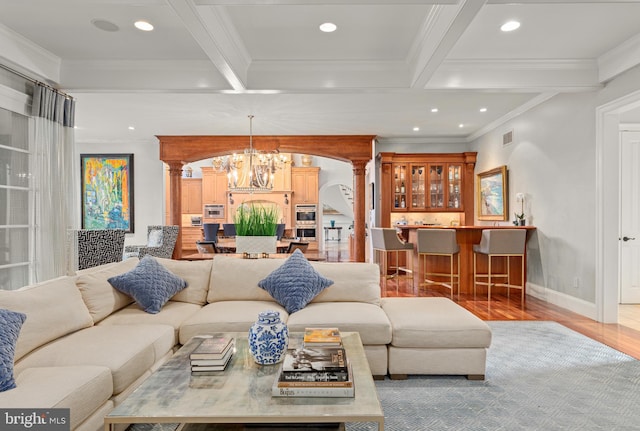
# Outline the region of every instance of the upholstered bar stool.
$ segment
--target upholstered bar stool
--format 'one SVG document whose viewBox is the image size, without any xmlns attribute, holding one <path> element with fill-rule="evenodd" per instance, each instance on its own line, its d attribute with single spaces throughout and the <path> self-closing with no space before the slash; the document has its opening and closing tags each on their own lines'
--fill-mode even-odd
<svg viewBox="0 0 640 431">
<path fill-rule="evenodd" d="M 395 228 L 371 228 L 372 245 L 374 253 L 374 262 L 378 264 L 381 272 L 384 277 L 384 283 L 386 288 L 386 280 L 389 278 L 399 277 L 402 271 L 407 279 L 413 280 L 413 244 L 401 241 L 397 233 Z M 395 266 L 389 266 L 388 254 L 392 252 L 395 256 Z M 400 253 L 405 253 L 405 266 L 400 266 Z M 395 270 L 392 274 L 388 274 L 390 269 Z"/>
<path fill-rule="evenodd" d="M 460 249 L 456 239 L 456 231 L 452 229 L 417 229 L 417 237 L 418 259 L 422 261 L 423 273 L 423 281 L 424 285 L 437 284 L 451 289 L 451 299 L 453 299 L 454 287 L 457 283 L 458 297 L 460 294 Z M 447 256 L 449 259 L 449 272 L 430 272 L 427 268 L 428 256 Z M 449 277 L 448 284 L 443 277 Z M 439 280 L 433 280 L 432 277 L 437 277 Z M 454 257 L 457 262 L 454 264 Z"/>
<path fill-rule="evenodd" d="M 474 258 L 474 295 L 475 297 L 477 285 L 487 285 L 488 289 L 488 299 L 490 300 L 492 286 L 506 287 L 508 296 L 511 289 L 514 288 L 521 289 L 521 301 L 524 302 L 525 292 L 525 258 L 526 230 L 522 229 L 487 229 L 482 232 L 481 243 L 473 246 Z M 520 258 L 521 264 L 521 281 L 520 285 L 511 284 L 511 273 L 510 269 L 511 258 Z M 494 258 L 499 258 L 506 257 L 506 272 L 498 273 L 494 273 L 492 269 Z M 477 256 L 480 254 L 487 256 L 487 265 L 488 269 L 487 273 L 478 273 L 477 266 Z M 504 280 L 504 283 L 495 283 L 495 278 Z M 480 279 L 486 279 L 486 281 L 477 281 Z"/>
</svg>

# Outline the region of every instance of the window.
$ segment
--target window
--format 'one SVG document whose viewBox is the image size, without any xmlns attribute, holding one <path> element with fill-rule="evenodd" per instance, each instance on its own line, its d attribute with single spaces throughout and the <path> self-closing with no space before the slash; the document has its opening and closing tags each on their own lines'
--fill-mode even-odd
<svg viewBox="0 0 640 431">
<path fill-rule="evenodd" d="M 29 284 L 30 280 L 31 259 L 30 240 L 32 224 L 30 216 L 31 197 L 30 184 L 30 160 L 28 130 L 28 117 L 0 108 L 0 289 L 13 290 Z"/>
</svg>

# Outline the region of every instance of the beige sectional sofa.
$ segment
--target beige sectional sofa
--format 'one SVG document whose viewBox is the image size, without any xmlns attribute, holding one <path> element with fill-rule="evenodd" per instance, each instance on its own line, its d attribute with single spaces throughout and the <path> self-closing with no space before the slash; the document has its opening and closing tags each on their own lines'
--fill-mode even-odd
<svg viewBox="0 0 640 431">
<path fill-rule="evenodd" d="M 25 407 L 40 408 L 71 407 L 71 430 L 97 430 L 102 428 L 104 415 L 122 400 L 193 335 L 224 331 L 247 331 L 260 312 L 269 309 L 278 310 L 291 331 L 300 331 L 309 326 L 337 326 L 343 331 L 356 331 L 360 333 L 373 375 L 440 374 L 482 375 L 492 332 L 486 324 L 448 299 L 436 298 L 381 298 L 377 265 L 367 263 L 340 263 L 312 262 L 314 269 L 335 283 L 315 297 L 305 308 L 290 314 L 257 284 L 283 263 L 284 259 L 247 260 L 221 255 L 210 261 L 178 261 L 158 259 L 163 266 L 187 281 L 188 287 L 171 298 L 157 315 L 146 313 L 128 296 L 114 289 L 107 281 L 110 277 L 127 272 L 137 266 L 138 258 L 81 271 L 77 275 L 60 278 L 14 291 L 0 291 L 0 307 L 27 314 L 27 318 L 20 332 L 16 348 L 14 371 L 17 387 L 0 393 L 0 408 Z M 424 318 L 436 309 L 437 319 Z M 410 358 L 417 350 L 417 360 Z"/>
</svg>

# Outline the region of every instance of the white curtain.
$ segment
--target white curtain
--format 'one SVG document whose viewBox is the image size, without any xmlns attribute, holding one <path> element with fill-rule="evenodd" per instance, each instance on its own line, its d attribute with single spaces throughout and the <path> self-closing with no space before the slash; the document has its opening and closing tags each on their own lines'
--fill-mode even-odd
<svg viewBox="0 0 640 431">
<path fill-rule="evenodd" d="M 73 131 L 74 119 L 74 100 L 70 97 L 38 84 L 34 88 L 32 115 L 35 125 L 32 167 L 34 224 L 34 280 L 38 282 L 66 274 L 66 233 L 68 229 L 76 229 L 78 224 L 79 192 L 79 184 L 78 179 L 79 163 L 75 163 L 74 135 Z"/>
</svg>

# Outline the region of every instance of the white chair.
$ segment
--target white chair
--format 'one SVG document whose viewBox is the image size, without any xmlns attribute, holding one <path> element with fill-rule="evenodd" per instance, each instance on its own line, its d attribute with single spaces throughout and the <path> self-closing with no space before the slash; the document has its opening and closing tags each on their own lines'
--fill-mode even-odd
<svg viewBox="0 0 640 431">
<path fill-rule="evenodd" d="M 492 286 L 501 287 L 506 287 L 508 298 L 511 288 L 521 289 L 521 300 L 524 304 L 525 294 L 525 262 L 526 230 L 520 229 L 486 229 L 482 233 L 481 243 L 473 246 L 474 268 L 474 298 L 476 294 L 477 285 L 487 285 L 488 289 L 488 301 L 491 297 L 491 290 Z M 511 258 L 516 257 L 521 259 L 521 281 L 519 285 L 511 284 Z M 497 273 L 493 272 L 494 258 L 506 258 L 506 272 Z M 486 273 L 479 273 L 477 266 L 477 255 L 483 255 L 487 256 L 487 267 L 488 269 Z M 504 280 L 504 283 L 495 283 L 496 278 Z M 486 281 L 477 281 L 481 279 L 486 279 Z"/>
<path fill-rule="evenodd" d="M 453 229 L 417 229 L 417 239 L 418 259 L 422 261 L 423 273 L 423 282 L 425 285 L 436 284 L 449 288 L 451 292 L 451 299 L 453 299 L 454 287 L 457 283 L 458 298 L 460 294 L 460 249 L 456 239 L 456 231 Z M 449 258 L 449 272 L 430 272 L 427 266 L 428 256 L 445 256 Z M 430 277 L 437 277 L 439 280 L 434 280 Z M 454 265 L 454 256 L 456 262 Z M 448 282 L 444 277 L 448 278 Z"/>
<path fill-rule="evenodd" d="M 383 275 L 385 288 L 387 279 L 392 278 L 398 278 L 403 272 L 407 279 L 413 280 L 413 243 L 404 242 L 399 238 L 395 228 L 371 228 L 371 233 L 372 245 L 374 252 L 374 262 L 378 264 L 382 275 Z M 395 266 L 390 266 L 388 256 L 389 252 L 393 254 L 395 258 Z M 400 260 L 400 253 L 405 253 L 405 265 L 401 267 Z M 393 270 L 393 274 L 389 274 L 389 270 Z"/>
</svg>

